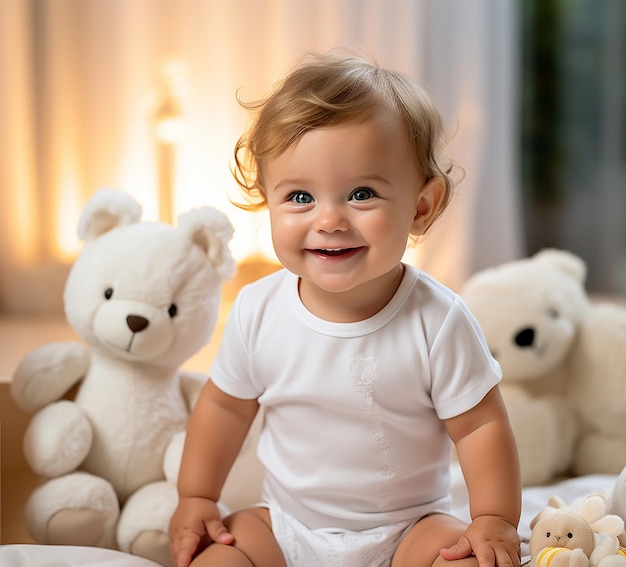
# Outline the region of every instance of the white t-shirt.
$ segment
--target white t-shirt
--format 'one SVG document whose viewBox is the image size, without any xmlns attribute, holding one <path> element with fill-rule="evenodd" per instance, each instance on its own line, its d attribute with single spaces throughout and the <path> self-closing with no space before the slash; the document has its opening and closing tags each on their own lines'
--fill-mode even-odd
<svg viewBox="0 0 626 567">
<path fill-rule="evenodd" d="M 491 356 L 479 326 L 459 296 L 423 272 L 407 265 L 400 287 L 385 308 L 367 320 L 351 323 L 334 323 L 317 318 L 302 305 L 298 293 L 298 278 L 284 269 L 243 288 L 234 303 L 217 357 L 211 369 L 211 379 L 221 389 L 232 396 L 249 399 L 257 398 L 264 409 L 264 421 L 257 452 L 266 470 L 265 497 L 311 528 L 338 527 L 357 531 L 421 516 L 428 511 L 447 507 L 449 485 L 450 441 L 440 419 L 454 417 L 474 407 L 501 378 L 499 365 Z"/>
</svg>

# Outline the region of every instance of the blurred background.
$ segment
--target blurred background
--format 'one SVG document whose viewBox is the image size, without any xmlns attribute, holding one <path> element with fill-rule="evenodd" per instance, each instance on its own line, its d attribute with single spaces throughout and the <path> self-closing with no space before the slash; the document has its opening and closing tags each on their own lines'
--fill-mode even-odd
<svg viewBox="0 0 626 567">
<path fill-rule="evenodd" d="M 626 3 L 622 0 L 0 0 L 0 314 L 43 315 L 62 313 L 62 291 L 68 269 L 82 246 L 75 234 L 79 216 L 89 196 L 102 187 L 127 191 L 143 205 L 144 219 L 176 222 L 177 214 L 208 203 L 226 212 L 237 229 L 232 248 L 240 264 L 274 262 L 265 214 L 241 212 L 228 201 L 238 191 L 230 173 L 234 143 L 252 119 L 237 103 L 237 96 L 249 101 L 261 97 L 308 52 L 343 47 L 412 76 L 432 93 L 449 125 L 451 154 L 467 172 L 450 209 L 418 246 L 407 251 L 407 258 L 458 291 L 470 273 L 550 247 L 568 249 L 588 262 L 588 290 L 605 294 L 626 293 L 626 93 L 623 86 L 626 67 Z"/>
</svg>

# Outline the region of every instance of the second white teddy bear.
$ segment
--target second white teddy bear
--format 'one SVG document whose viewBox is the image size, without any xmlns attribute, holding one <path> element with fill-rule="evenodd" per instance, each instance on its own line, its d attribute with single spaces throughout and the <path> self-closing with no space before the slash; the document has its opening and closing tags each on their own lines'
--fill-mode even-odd
<svg viewBox="0 0 626 567">
<path fill-rule="evenodd" d="M 626 429 L 620 425 L 626 422 L 626 309 L 611 303 L 591 303 L 585 290 L 586 266 L 580 258 L 566 251 L 549 249 L 528 258 L 503 264 L 476 274 L 469 279 L 462 291 L 462 295 L 484 330 L 488 345 L 503 370 L 502 392 L 519 448 L 523 485 L 542 485 L 562 474 L 619 474 L 626 460 Z"/>
</svg>

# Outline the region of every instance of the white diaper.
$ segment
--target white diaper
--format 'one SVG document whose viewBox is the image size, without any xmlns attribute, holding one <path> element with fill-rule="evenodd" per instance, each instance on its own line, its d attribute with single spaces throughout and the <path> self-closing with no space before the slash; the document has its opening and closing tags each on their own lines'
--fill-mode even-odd
<svg viewBox="0 0 626 567">
<path fill-rule="evenodd" d="M 410 520 L 358 532 L 333 528 L 310 529 L 273 504 L 269 509 L 274 535 L 285 556 L 287 567 L 389 567 L 393 555 L 403 537 L 416 521 Z"/>
</svg>

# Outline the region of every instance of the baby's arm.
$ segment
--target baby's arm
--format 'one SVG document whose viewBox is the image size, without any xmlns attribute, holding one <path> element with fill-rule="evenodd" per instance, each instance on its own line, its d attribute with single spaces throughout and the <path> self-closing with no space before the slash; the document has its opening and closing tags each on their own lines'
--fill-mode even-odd
<svg viewBox="0 0 626 567">
<path fill-rule="evenodd" d="M 189 421 L 181 466 L 178 479 L 179 505 L 170 522 L 170 549 L 176 567 L 187 567 L 198 549 L 208 541 L 230 544 L 234 540 L 223 524 L 216 505 L 228 473 L 237 456 L 258 408 L 258 401 L 233 398 L 220 390 L 209 380 L 202 389 Z"/>
<path fill-rule="evenodd" d="M 458 457 L 469 492 L 470 515 L 473 521 L 455 546 L 441 551 L 441 556 L 448 560 L 459 559 L 474 554 L 481 567 L 492 567 L 495 563 L 500 567 L 519 567 L 520 549 L 517 528 L 521 511 L 521 485 L 518 456 L 514 438 L 499 390 L 496 385 L 477 406 L 461 415 L 445 421 L 446 429 L 456 446 Z"/>
</svg>

